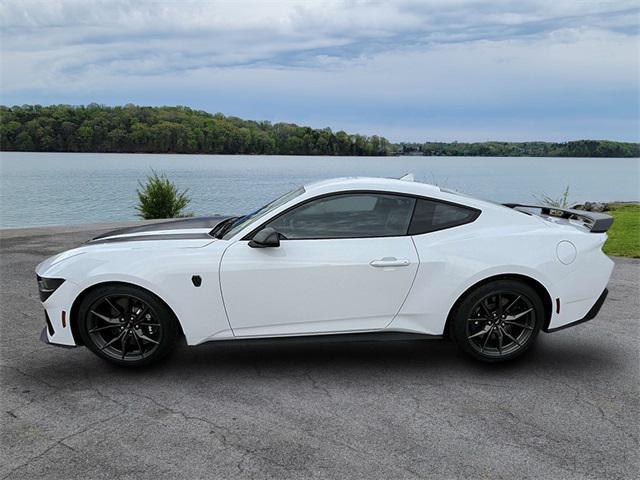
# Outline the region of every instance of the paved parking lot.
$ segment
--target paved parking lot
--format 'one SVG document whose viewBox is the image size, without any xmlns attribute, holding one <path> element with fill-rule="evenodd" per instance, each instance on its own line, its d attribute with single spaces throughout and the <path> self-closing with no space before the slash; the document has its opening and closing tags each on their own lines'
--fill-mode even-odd
<svg viewBox="0 0 640 480">
<path fill-rule="evenodd" d="M 639 467 L 639 317 L 640 261 L 617 258 L 609 296 L 598 319 L 551 335 L 541 334 L 536 348 L 524 359 L 505 366 L 487 366 L 467 360 L 449 342 L 433 341 L 313 344 L 278 343 L 255 345 L 208 344 L 194 348 L 182 347 L 163 364 L 142 370 L 130 371 L 108 366 L 84 348 L 67 350 L 44 345 L 37 340 L 44 322 L 32 270 L 41 259 L 96 235 L 101 230 L 94 226 L 91 231 L 75 228 L 59 233 L 45 229 L 0 232 L 1 278 L 0 315 L 1 415 L 0 478 L 113 478 L 136 479 L 183 478 L 363 478 L 494 478 L 637 478 Z"/>
</svg>

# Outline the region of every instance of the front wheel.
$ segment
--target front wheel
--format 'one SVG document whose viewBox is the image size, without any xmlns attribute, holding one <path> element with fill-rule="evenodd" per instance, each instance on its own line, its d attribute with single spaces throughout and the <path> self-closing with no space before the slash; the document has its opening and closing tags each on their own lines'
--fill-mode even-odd
<svg viewBox="0 0 640 480">
<path fill-rule="evenodd" d="M 450 332 L 456 344 L 466 353 L 479 360 L 492 363 L 511 360 L 524 354 L 532 345 L 541 327 L 544 317 L 544 307 L 538 294 L 528 284 L 515 280 L 498 280 L 480 286 L 468 293 L 454 311 L 451 319 Z"/>
<path fill-rule="evenodd" d="M 158 360 L 171 351 L 178 337 L 179 331 L 178 325 L 172 313 L 162 301 L 148 291 L 130 285 L 108 285 L 96 289 L 88 293 L 81 303 L 78 312 L 78 330 L 85 345 L 97 355 L 105 360 L 118 365 L 135 366 L 145 365 Z"/>
</svg>

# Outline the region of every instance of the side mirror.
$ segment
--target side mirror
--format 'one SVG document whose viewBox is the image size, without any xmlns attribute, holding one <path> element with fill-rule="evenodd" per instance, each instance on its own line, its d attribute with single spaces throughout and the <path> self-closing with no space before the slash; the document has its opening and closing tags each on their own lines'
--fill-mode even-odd
<svg viewBox="0 0 640 480">
<path fill-rule="evenodd" d="M 261 230 L 255 234 L 252 240 L 250 240 L 248 245 L 253 248 L 280 247 L 280 242 L 281 234 L 272 228 L 268 227 Z"/>
</svg>

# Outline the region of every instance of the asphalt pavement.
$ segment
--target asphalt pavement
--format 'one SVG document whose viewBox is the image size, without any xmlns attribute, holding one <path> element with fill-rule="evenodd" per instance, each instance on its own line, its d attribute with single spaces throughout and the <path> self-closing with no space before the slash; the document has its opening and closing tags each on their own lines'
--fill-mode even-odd
<svg viewBox="0 0 640 480">
<path fill-rule="evenodd" d="M 390 479 L 434 478 L 547 479 L 636 479 L 639 471 L 639 377 L 640 261 L 617 258 L 608 298 L 596 320 L 551 334 L 541 334 L 534 349 L 525 358 L 507 365 L 489 366 L 466 359 L 447 341 L 370 342 L 314 344 L 279 341 L 261 345 L 211 343 L 196 347 L 181 346 L 162 364 L 134 371 L 109 366 L 84 348 L 65 349 L 44 345 L 37 339 L 44 324 L 35 282 L 34 266 L 48 256 L 73 246 L 105 230 L 103 225 L 86 227 L 0 231 L 0 434 L 0 479 L 50 478 L 71 479 L 275 478 Z"/>
</svg>

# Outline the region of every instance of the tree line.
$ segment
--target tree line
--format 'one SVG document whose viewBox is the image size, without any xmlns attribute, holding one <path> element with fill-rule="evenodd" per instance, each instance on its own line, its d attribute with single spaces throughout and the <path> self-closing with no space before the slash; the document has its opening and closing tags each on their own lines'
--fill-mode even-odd
<svg viewBox="0 0 640 480">
<path fill-rule="evenodd" d="M 213 114 L 185 107 L 147 107 L 132 105 L 112 107 L 95 104 L 84 106 L 54 105 L 49 106 L 27 105 L 10 107 L 0 106 L 0 149 L 4 151 L 80 152 L 141 153 L 323 155 L 381 156 L 394 155 L 465 156 L 630 157 L 640 157 L 640 144 L 598 140 L 581 140 L 562 143 L 544 142 L 513 142 L 449 143 L 437 142 L 392 144 L 385 137 L 350 134 L 343 131 L 334 132 L 329 128 L 319 129 L 288 123 L 245 120 L 219 113 Z"/>
<path fill-rule="evenodd" d="M 11 107 L 0 106 L 0 149 L 7 151 L 92 152 L 132 153 L 243 154 L 317 155 L 363 155 L 378 156 L 392 154 L 392 146 L 384 137 L 349 134 L 343 131 L 333 132 L 330 128 L 318 129 L 285 123 L 245 120 L 219 113 L 213 114 L 184 107 L 146 107 L 131 105 L 113 107 L 92 104 L 85 106 L 54 105 L 50 106 L 30 105 Z"/>
<path fill-rule="evenodd" d="M 397 154 L 404 155 L 449 156 L 495 156 L 524 157 L 640 157 L 640 143 L 620 142 L 605 140 L 578 140 L 560 143 L 550 142 L 494 142 L 460 143 L 456 142 L 448 143 L 433 142 L 421 143 L 402 143 L 395 145 Z"/>
</svg>

